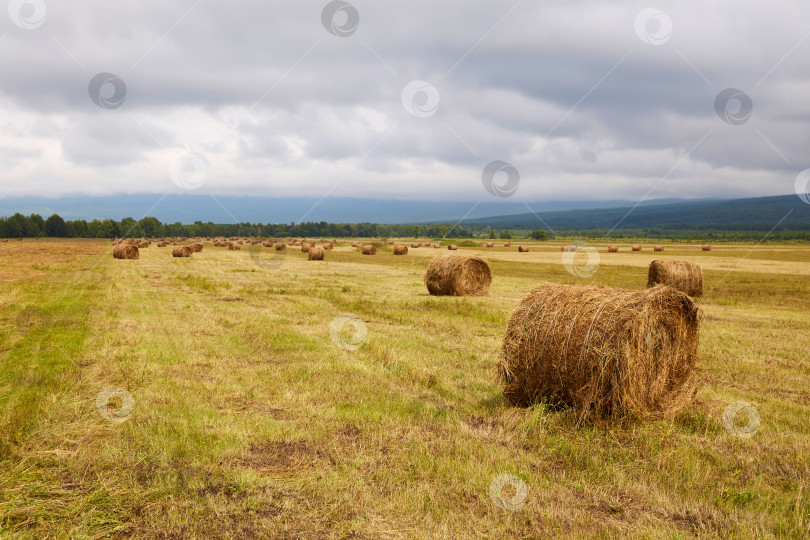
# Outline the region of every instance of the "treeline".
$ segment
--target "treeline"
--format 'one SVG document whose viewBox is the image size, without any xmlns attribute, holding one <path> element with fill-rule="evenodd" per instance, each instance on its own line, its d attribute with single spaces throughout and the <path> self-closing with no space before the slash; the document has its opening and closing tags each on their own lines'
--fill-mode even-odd
<svg viewBox="0 0 810 540">
<path fill-rule="evenodd" d="M 368 223 L 338 224 L 323 221 L 294 224 L 255 224 L 249 223 L 225 224 L 205 223 L 198 221 L 192 224 L 165 224 L 153 217 L 146 217 L 137 221 L 130 217 L 119 220 L 64 220 L 57 213 L 45 219 L 37 214 L 26 216 L 19 213 L 7 218 L 0 218 L 0 238 L 48 237 L 79 238 L 153 237 L 178 236 L 194 237 L 199 236 L 213 237 L 217 236 L 332 237 L 436 237 L 471 238 L 473 234 L 470 228 L 449 223 L 426 225 L 381 225 Z"/>
</svg>

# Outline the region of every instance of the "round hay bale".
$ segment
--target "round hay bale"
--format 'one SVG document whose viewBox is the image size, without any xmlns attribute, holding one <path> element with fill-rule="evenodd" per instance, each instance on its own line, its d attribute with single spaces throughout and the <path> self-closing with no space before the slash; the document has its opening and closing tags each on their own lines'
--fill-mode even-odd
<svg viewBox="0 0 810 540">
<path fill-rule="evenodd" d="M 395 243 L 395 241 L 393 240 L 389 240 L 388 243 L 390 245 L 394 245 Z"/>
<path fill-rule="evenodd" d="M 435 244 L 434 243 L 433 248 L 438 249 L 440 248 L 440 244 Z"/>
<path fill-rule="evenodd" d="M 420 243 L 412 243 L 410 247 L 415 249 L 421 247 L 422 244 Z"/>
<path fill-rule="evenodd" d="M 333 244 L 331 243 L 326 243 L 322 246 L 324 250 L 328 251 L 332 251 L 333 249 Z"/>
<path fill-rule="evenodd" d="M 138 248 L 148 248 L 150 245 L 150 243 L 148 242 L 139 242 L 137 245 Z"/>
<path fill-rule="evenodd" d="M 615 253 L 619 251 L 619 246 L 617 245 L 609 245 L 608 248 L 608 252 L 611 253 Z"/>
<path fill-rule="evenodd" d="M 325 250 L 321 247 L 315 246 L 311 246 L 308 251 L 308 260 L 324 260 Z"/>
<path fill-rule="evenodd" d="M 407 255 L 408 251 L 408 247 L 404 245 L 395 245 L 393 250 L 393 254 L 396 255 Z"/>
<path fill-rule="evenodd" d="M 365 245 L 361 246 L 361 254 L 366 255 L 376 255 L 377 251 L 376 247 L 372 245 L 368 244 L 369 245 Z"/>
<path fill-rule="evenodd" d="M 277 250 L 281 251 L 282 250 L 286 250 L 286 246 L 287 247 L 285 243 L 278 243 L 274 244 L 274 249 Z"/>
<path fill-rule="evenodd" d="M 303 253 L 307 253 L 309 252 L 312 245 L 308 243 L 304 243 L 301 247 L 301 252 Z"/>
<path fill-rule="evenodd" d="M 578 246 L 576 245 L 568 245 L 564 246 L 561 246 L 561 251 L 564 252 L 574 252 L 578 251 Z"/>
<path fill-rule="evenodd" d="M 702 251 L 711 251 L 712 247 L 710 244 L 706 244 L 702 245 Z"/>
<path fill-rule="evenodd" d="M 703 290 L 703 283 L 702 268 L 698 265 L 687 261 L 679 260 L 655 260 L 650 263 L 648 274 L 648 282 L 647 287 L 652 287 L 659 284 L 669 286 L 691 296 L 702 296 Z"/>
<path fill-rule="evenodd" d="M 669 417 L 691 401 L 696 392 L 695 367 L 699 337 L 700 310 L 689 297 L 671 288 L 660 286 L 640 291 L 591 286 L 545 284 L 531 291 L 518 305 L 510 317 L 503 343 L 498 367 L 499 377 L 504 386 L 504 395 L 512 404 L 526 406 L 545 400 L 553 406 L 571 406 L 579 410 L 579 421 L 629 416 L 645 419 Z"/>
<path fill-rule="evenodd" d="M 518 247 L 518 252 L 529 252 L 529 248 L 530 247 L 521 245 L 519 246 Z"/>
<path fill-rule="evenodd" d="M 449 245 L 448 246 L 448 250 L 458 250 L 458 246 L 456 245 L 451 244 Z"/>
<path fill-rule="evenodd" d="M 631 249 L 633 250 L 631 251 L 640 251 L 642 250 L 642 246 L 637 244 L 638 245 L 633 245 Z"/>
<path fill-rule="evenodd" d="M 174 247 L 172 251 L 172 257 L 190 257 L 193 252 L 192 248 L 188 246 L 179 246 Z"/>
<path fill-rule="evenodd" d="M 228 245 L 228 249 L 231 250 L 241 250 L 241 248 L 240 244 L 232 242 L 229 242 Z"/>
<path fill-rule="evenodd" d="M 664 246 L 662 245 L 655 245 L 653 249 L 656 252 L 663 252 L 664 250 Z"/>
<path fill-rule="evenodd" d="M 195 253 L 204 251 L 203 250 L 203 244 L 199 242 L 195 243 L 194 243 L 189 246 L 192 250 Z"/>
<path fill-rule="evenodd" d="M 272 248 L 274 245 L 275 244 L 271 241 L 266 241 L 262 242 L 262 244 L 263 247 Z"/>
<path fill-rule="evenodd" d="M 506 242 L 502 245 L 505 247 L 511 247 L 511 242 Z"/>
<path fill-rule="evenodd" d="M 494 243 L 490 242 L 488 243 L 487 243 L 484 245 L 488 248 L 490 248 L 494 247 Z"/>
<path fill-rule="evenodd" d="M 455 296 L 486 296 L 492 279 L 488 263 L 480 258 L 454 255 L 443 257 L 436 257 L 430 263 L 424 277 L 424 281 L 430 294 L 436 296 L 450 295 Z"/>
<path fill-rule="evenodd" d="M 157 247 L 161 248 L 167 246 L 168 244 L 168 242 L 162 241 L 157 244 Z"/>
<path fill-rule="evenodd" d="M 114 259 L 139 259 L 139 248 L 133 245 L 125 243 L 115 245 L 113 252 Z"/>
</svg>

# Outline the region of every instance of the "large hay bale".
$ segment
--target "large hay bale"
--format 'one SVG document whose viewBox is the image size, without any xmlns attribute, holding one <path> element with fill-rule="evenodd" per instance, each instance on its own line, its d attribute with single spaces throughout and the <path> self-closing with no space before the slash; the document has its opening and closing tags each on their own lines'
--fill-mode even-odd
<svg viewBox="0 0 810 540">
<path fill-rule="evenodd" d="M 527 246 L 519 245 L 518 248 L 518 252 L 529 252 L 529 247 Z"/>
<path fill-rule="evenodd" d="M 372 245 L 368 244 L 369 245 L 365 245 L 361 246 L 361 254 L 366 255 L 376 255 L 377 251 L 376 247 Z"/>
<path fill-rule="evenodd" d="M 308 251 L 308 260 L 324 260 L 325 250 L 321 247 L 315 246 L 311 246 Z"/>
<path fill-rule="evenodd" d="M 653 249 L 656 252 L 663 252 L 664 250 L 664 246 L 662 245 L 655 245 Z"/>
<path fill-rule="evenodd" d="M 633 250 L 631 251 L 640 251 L 642 250 L 642 246 L 637 244 L 638 245 L 633 245 L 631 249 Z"/>
<path fill-rule="evenodd" d="M 611 253 L 615 253 L 619 251 L 619 246 L 617 245 L 609 245 L 608 248 L 608 252 Z"/>
<path fill-rule="evenodd" d="M 448 246 L 448 250 L 458 250 L 458 246 L 457 245 L 449 244 Z"/>
<path fill-rule="evenodd" d="M 659 284 L 669 286 L 691 296 L 702 296 L 703 290 L 703 277 L 700 265 L 681 260 L 655 260 L 650 263 L 648 274 L 648 282 L 647 287 L 652 287 Z"/>
<path fill-rule="evenodd" d="M 274 244 L 274 249 L 277 250 L 286 250 L 286 246 L 287 247 L 285 243 L 278 243 Z"/>
<path fill-rule="evenodd" d="M 710 244 L 706 244 L 702 245 L 702 251 L 711 251 L 712 247 Z"/>
<path fill-rule="evenodd" d="M 687 295 L 668 287 L 660 286 L 640 291 L 591 286 L 545 284 L 531 291 L 518 305 L 510 317 L 503 343 L 498 368 L 499 376 L 504 386 L 504 395 L 513 404 L 527 406 L 544 400 L 553 406 L 570 406 L 578 408 L 580 421 L 623 416 L 651 419 L 671 416 L 693 399 L 696 389 L 695 372 L 699 335 L 700 310 Z"/>
<path fill-rule="evenodd" d="M 114 246 L 113 255 L 115 259 L 139 259 L 139 248 L 133 245 L 125 243 L 121 243 Z"/>
<path fill-rule="evenodd" d="M 454 255 L 443 257 L 436 257 L 430 263 L 424 277 L 424 281 L 431 295 L 474 296 L 486 296 L 492 279 L 488 263 L 480 258 Z"/>
<path fill-rule="evenodd" d="M 407 255 L 408 251 L 408 247 L 404 245 L 395 245 L 393 250 L 393 254 L 396 255 Z"/>
<path fill-rule="evenodd" d="M 193 252 L 192 248 L 189 246 L 178 245 L 173 248 L 172 253 L 172 257 L 190 257 Z"/>
<path fill-rule="evenodd" d="M 197 243 L 190 244 L 189 248 L 190 247 L 194 253 L 201 252 L 203 251 L 203 244 L 199 242 L 195 242 Z"/>
</svg>

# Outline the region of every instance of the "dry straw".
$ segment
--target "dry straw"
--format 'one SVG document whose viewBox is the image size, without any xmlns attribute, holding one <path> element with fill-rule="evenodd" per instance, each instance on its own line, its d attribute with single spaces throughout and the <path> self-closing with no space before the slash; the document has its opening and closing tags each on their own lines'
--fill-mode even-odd
<svg viewBox="0 0 810 540">
<path fill-rule="evenodd" d="M 408 251 L 408 247 L 404 245 L 395 245 L 393 250 L 393 254 L 396 255 L 407 255 Z"/>
<path fill-rule="evenodd" d="M 139 249 L 135 246 L 130 244 L 122 243 L 118 244 L 114 247 L 113 254 L 114 258 L 119 259 L 139 259 Z"/>
<path fill-rule="evenodd" d="M 172 257 L 189 257 L 192 255 L 193 251 L 190 246 L 175 246 L 172 251 Z"/>
<path fill-rule="evenodd" d="M 659 284 L 670 286 L 678 290 L 691 296 L 702 296 L 703 292 L 703 277 L 700 265 L 681 260 L 655 260 L 650 263 L 648 274 L 648 287 L 652 287 Z"/>
<path fill-rule="evenodd" d="M 325 250 L 321 247 L 315 246 L 311 246 L 308 251 L 308 260 L 324 260 Z"/>
<path fill-rule="evenodd" d="M 365 245 L 361 246 L 361 254 L 366 255 L 376 255 L 377 251 L 376 247 L 372 245 L 368 244 L 370 245 Z"/>
<path fill-rule="evenodd" d="M 489 265 L 481 258 L 454 255 L 434 258 L 430 263 L 424 277 L 424 281 L 431 295 L 474 296 L 484 296 L 488 294 L 488 290 L 492 279 Z"/>
<path fill-rule="evenodd" d="M 521 252 L 529 252 L 529 247 L 520 245 L 519 247 L 518 245 L 518 251 Z"/>
<path fill-rule="evenodd" d="M 670 417 L 693 399 L 697 388 L 695 370 L 699 337 L 700 310 L 689 297 L 669 287 L 660 286 L 640 291 L 591 286 L 545 284 L 531 291 L 518 305 L 510 317 L 502 347 L 498 370 L 506 398 L 513 404 L 525 406 L 544 401 L 553 406 L 571 406 L 578 410 L 579 422 L 628 416 L 644 419 Z"/>
</svg>

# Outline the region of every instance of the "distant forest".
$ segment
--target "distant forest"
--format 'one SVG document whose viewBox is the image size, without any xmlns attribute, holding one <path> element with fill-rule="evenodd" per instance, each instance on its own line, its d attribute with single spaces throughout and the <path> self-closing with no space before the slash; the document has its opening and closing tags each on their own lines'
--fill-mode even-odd
<svg viewBox="0 0 810 540">
<path fill-rule="evenodd" d="M 296 224 L 266 224 L 258 223 L 218 224 L 207 222 L 165 224 L 153 217 L 146 217 L 137 221 L 133 218 L 96 220 L 65 220 L 55 213 L 46 219 L 36 213 L 27 216 L 17 213 L 10 217 L 0 217 L 0 238 L 23 238 L 46 237 L 68 238 L 177 237 L 259 236 L 264 237 L 333 237 L 337 238 L 376 237 L 482 238 L 495 239 L 530 238 L 537 240 L 574 238 L 627 240 L 644 238 L 688 241 L 692 240 L 733 241 L 810 241 L 810 231 L 779 227 L 770 232 L 761 230 L 726 230 L 721 227 L 708 227 L 704 229 L 679 225 L 655 227 L 619 229 L 611 232 L 605 228 L 556 230 L 554 234 L 545 230 L 516 227 L 497 228 L 487 224 L 474 223 L 469 225 L 445 223 L 414 225 L 393 224 L 308 222 Z"/>
</svg>

